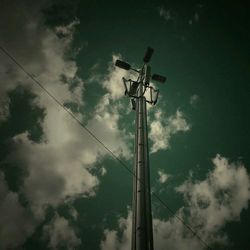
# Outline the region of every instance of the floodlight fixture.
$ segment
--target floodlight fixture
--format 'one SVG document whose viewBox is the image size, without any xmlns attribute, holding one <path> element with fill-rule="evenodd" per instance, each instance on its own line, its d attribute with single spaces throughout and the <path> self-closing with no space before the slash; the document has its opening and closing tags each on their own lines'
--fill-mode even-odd
<svg viewBox="0 0 250 250">
<path fill-rule="evenodd" d="M 156 74 L 153 74 L 152 79 L 153 80 L 157 81 L 161 83 L 164 83 L 166 81 L 166 77 Z"/>
<path fill-rule="evenodd" d="M 150 47 L 148 47 L 144 57 L 143 60 L 145 63 L 148 63 L 150 60 L 154 51 L 154 49 Z"/>
<path fill-rule="evenodd" d="M 129 64 L 125 62 L 120 60 L 116 60 L 115 65 L 116 66 L 125 70 L 129 70 L 131 68 L 130 64 Z"/>
<path fill-rule="evenodd" d="M 148 47 L 143 59 L 143 64 L 141 69 L 133 69 L 129 63 L 120 60 L 116 60 L 115 65 L 123 69 L 135 71 L 139 74 L 137 80 L 122 78 L 125 90 L 125 95 L 129 97 L 131 101 L 132 109 L 136 111 L 135 126 L 136 131 L 135 134 L 135 157 L 133 173 L 137 173 L 134 175 L 133 188 L 133 203 L 132 207 L 133 212 L 132 231 L 132 240 L 131 249 L 136 250 L 153 250 L 153 238 L 152 219 L 151 198 L 149 168 L 148 138 L 147 125 L 147 104 L 156 105 L 159 95 L 159 89 L 157 89 L 153 86 L 150 86 L 150 81 L 153 80 L 163 83 L 166 81 L 166 77 L 156 74 L 151 74 L 151 68 L 148 64 L 153 56 L 154 48 Z M 133 78 L 136 76 L 133 73 Z"/>
</svg>

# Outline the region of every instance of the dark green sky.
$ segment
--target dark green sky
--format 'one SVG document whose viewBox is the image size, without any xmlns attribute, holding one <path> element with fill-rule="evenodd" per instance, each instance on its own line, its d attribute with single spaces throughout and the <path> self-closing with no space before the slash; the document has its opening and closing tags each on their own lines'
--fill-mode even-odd
<svg viewBox="0 0 250 250">
<path fill-rule="evenodd" d="M 160 86 L 160 101 L 149 112 L 150 148 L 154 147 L 158 141 L 163 145 L 150 154 L 152 190 L 158 195 L 214 249 L 248 250 L 250 245 L 248 230 L 250 215 L 248 204 L 250 197 L 250 148 L 249 144 L 250 110 L 250 65 L 249 4 L 244 1 L 87 1 L 25 1 L 21 3 L 17 1 L 3 1 L 0 5 L 0 44 L 58 99 L 68 107 L 108 146 L 132 168 L 134 112 L 130 112 L 129 100 L 124 97 L 121 77 L 127 73 L 113 68 L 112 56 L 118 56 L 140 68 L 145 50 L 149 45 L 155 49 L 151 64 L 153 72 L 167 76 L 167 83 Z M 0 249 L 76 249 L 97 250 L 130 249 L 130 218 L 132 195 L 132 176 L 83 130 L 54 102 L 41 90 L 1 51 L 0 58 Z M 174 249 L 206 249 L 188 230 L 154 199 L 152 199 L 154 226 L 155 250 Z"/>
</svg>

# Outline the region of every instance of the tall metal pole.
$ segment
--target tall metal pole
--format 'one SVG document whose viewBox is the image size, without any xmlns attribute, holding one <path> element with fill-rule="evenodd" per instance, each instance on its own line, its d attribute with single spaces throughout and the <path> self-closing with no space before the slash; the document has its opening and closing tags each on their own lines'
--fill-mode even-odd
<svg viewBox="0 0 250 250">
<path fill-rule="evenodd" d="M 148 143 L 147 120 L 147 102 L 153 105 L 156 104 L 159 92 L 160 91 L 150 86 L 150 79 L 160 82 L 165 82 L 166 78 L 162 76 L 155 74 L 151 76 L 151 68 L 147 64 L 150 60 L 154 50 L 150 46 L 147 50 L 143 60 L 144 64 L 141 70 L 132 69 L 130 64 L 119 60 L 116 61 L 115 65 L 126 70 L 133 70 L 139 73 L 139 78 L 135 81 L 123 78 L 125 89 L 125 95 L 131 97 L 133 109 L 136 110 L 135 149 L 134 167 L 133 188 L 133 201 L 132 238 L 131 250 L 154 250 L 153 243 L 152 216 L 151 205 L 150 179 L 149 160 Z M 149 101 L 145 96 L 145 92 L 148 88 L 150 95 Z M 156 97 L 153 99 L 153 93 L 156 93 Z M 129 88 L 127 85 L 129 82 Z"/>
<path fill-rule="evenodd" d="M 136 122 L 135 145 L 135 153 L 134 172 L 135 174 L 133 184 L 133 212 L 132 235 L 132 250 L 153 250 L 153 243 L 152 220 L 151 209 L 150 186 L 149 159 L 148 154 L 148 146 L 147 123 L 147 119 L 146 100 L 143 94 L 143 82 L 148 76 L 149 72 L 146 65 L 146 68 L 141 72 L 140 81 L 137 94 L 138 98 L 136 100 Z"/>
</svg>

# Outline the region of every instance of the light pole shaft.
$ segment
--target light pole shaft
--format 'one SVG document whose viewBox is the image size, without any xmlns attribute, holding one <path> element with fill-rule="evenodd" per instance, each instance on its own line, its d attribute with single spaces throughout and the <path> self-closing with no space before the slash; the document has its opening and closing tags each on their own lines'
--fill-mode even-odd
<svg viewBox="0 0 250 250">
<path fill-rule="evenodd" d="M 135 128 L 135 146 L 134 151 L 135 155 L 134 159 L 133 180 L 133 194 L 132 209 L 133 213 L 132 224 L 132 239 L 131 250 L 153 250 L 154 246 L 153 241 L 152 216 L 151 207 L 151 199 L 150 178 L 149 161 L 148 142 L 147 119 L 147 102 L 154 106 L 157 102 L 159 93 L 159 89 L 156 89 L 152 86 L 150 86 L 150 79 L 163 83 L 166 81 L 166 77 L 156 74 L 151 75 L 151 68 L 148 64 L 155 49 L 148 47 L 143 60 L 144 64 L 140 70 L 133 69 L 129 63 L 117 59 L 115 65 L 123 69 L 136 71 L 139 75 L 137 81 L 123 78 L 125 89 L 125 95 L 128 95 L 131 99 L 132 105 L 132 109 L 136 111 Z M 145 93 L 147 89 L 148 93 Z"/>
<path fill-rule="evenodd" d="M 148 145 L 147 122 L 146 100 L 143 94 L 143 86 L 142 81 L 139 85 L 138 96 L 136 103 L 136 122 L 135 145 L 135 152 L 134 173 L 135 173 L 133 185 L 133 212 L 132 235 L 132 250 L 153 250 L 153 244 L 152 221 L 151 208 L 150 185 L 149 160 L 148 153 Z M 141 73 L 146 75 L 144 75 L 143 79 L 147 79 L 147 70 Z"/>
</svg>

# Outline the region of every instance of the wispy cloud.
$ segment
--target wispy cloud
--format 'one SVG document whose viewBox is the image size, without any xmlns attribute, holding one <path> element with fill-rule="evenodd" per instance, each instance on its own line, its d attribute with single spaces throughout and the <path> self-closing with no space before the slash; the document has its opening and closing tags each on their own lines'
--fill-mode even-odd
<svg viewBox="0 0 250 250">
<path fill-rule="evenodd" d="M 56 208 L 61 205 L 78 198 L 94 196 L 97 192 L 101 176 L 105 174 L 105 169 L 97 176 L 92 171 L 96 166 L 96 162 L 105 158 L 109 153 L 102 148 L 64 111 L 7 58 L 0 53 L 0 62 L 1 82 L 6 83 L 0 85 L 0 101 L 5 104 L 0 106 L 1 122 L 8 119 L 9 105 L 8 93 L 18 86 L 27 89 L 36 96 L 30 106 L 39 107 L 44 111 L 44 117 L 37 121 L 41 126 L 43 134 L 40 141 L 33 141 L 28 131 L 20 132 L 9 139 L 13 147 L 8 159 L 15 163 L 23 166 L 23 170 L 26 174 L 23 178 L 17 192 L 10 191 L 5 180 L 5 174 L 1 175 L 1 183 L 5 183 L 0 192 L 6 199 L 0 199 L 0 210 L 5 217 L 9 212 L 5 209 L 12 204 L 13 210 L 9 211 L 11 218 L 15 218 L 16 224 L 7 219 L 0 218 L 1 226 L 6 229 L 0 236 L 0 247 L 6 248 L 22 244 L 33 232 L 39 223 L 43 221 L 46 215 L 46 208 L 51 207 Z M 35 74 L 37 79 L 63 104 L 70 102 L 75 104 L 78 108 L 74 114 L 82 121 L 84 114 L 79 113 L 79 107 L 86 105 L 82 99 L 85 89 L 85 83 L 77 76 L 78 67 L 75 59 L 67 56 L 71 52 L 74 32 L 80 21 L 74 20 L 67 25 L 52 29 L 43 25 L 43 20 L 40 4 L 28 5 L 16 1 L 18 10 L 24 15 L 17 15 L 8 9 L 9 5 L 0 10 L 0 23 L 8 24 L 8 33 L 0 37 L 0 43 L 5 46 L 30 73 Z M 125 131 L 120 128 L 118 110 L 120 109 L 119 100 L 123 93 L 116 86 L 121 74 L 118 70 L 110 67 L 103 83 L 106 92 L 96 105 L 90 119 L 86 121 L 88 128 L 92 131 L 109 147 L 117 154 L 126 158 L 131 157 L 129 144 L 126 140 Z M 56 225 L 61 225 L 69 234 L 64 237 L 78 244 L 80 241 L 75 238 L 65 219 L 56 217 L 47 228 L 46 232 L 51 235 L 51 239 L 60 238 L 62 233 Z M 19 203 L 20 192 L 27 202 L 27 208 Z M 111 108 L 109 102 L 117 102 Z M 30 13 L 39 13 L 36 15 L 30 15 Z M 12 34 L 16 34 L 13 40 Z M 58 232 L 52 235 L 54 231 Z M 50 244 L 54 244 L 52 240 Z"/>
<path fill-rule="evenodd" d="M 197 104 L 200 98 L 199 97 L 197 94 L 195 94 L 191 96 L 190 97 L 189 103 L 194 106 Z"/>
<path fill-rule="evenodd" d="M 169 21 L 174 19 L 172 12 L 170 10 L 166 10 L 166 9 L 162 7 L 160 8 L 159 9 L 159 13 L 160 17 L 164 18 L 166 21 Z"/>
<path fill-rule="evenodd" d="M 195 12 L 193 16 L 189 19 L 188 23 L 191 25 L 195 22 L 198 22 L 200 18 L 198 12 Z"/>
<path fill-rule="evenodd" d="M 163 184 L 167 182 L 167 181 L 171 176 L 171 175 L 164 172 L 164 170 L 158 170 L 157 172 L 159 176 L 158 181 L 159 183 Z"/>
<path fill-rule="evenodd" d="M 49 242 L 49 248 L 52 249 L 57 249 L 62 247 L 65 248 L 70 249 L 74 249 L 81 244 L 81 240 L 76 236 L 75 232 L 72 227 L 69 223 L 70 222 L 63 217 L 62 217 L 57 214 L 56 214 L 49 224 L 44 226 L 43 229 L 44 238 L 46 239 L 47 238 Z"/>
<path fill-rule="evenodd" d="M 248 204 L 250 197 L 250 178 L 244 165 L 240 163 L 229 162 L 228 158 L 217 155 L 212 159 L 213 169 L 209 172 L 204 180 L 192 180 L 191 177 L 175 190 L 184 196 L 184 201 L 185 205 L 178 210 L 175 214 L 192 227 L 206 243 L 211 246 L 215 243 L 225 247 L 231 242 L 226 233 L 220 230 L 229 222 L 240 220 L 240 215 L 243 210 L 248 208 Z M 181 221 L 174 217 L 170 217 L 168 220 L 164 220 L 156 218 L 153 219 L 154 229 L 154 243 L 155 249 L 161 250 L 170 249 L 177 250 L 181 249 L 186 250 L 193 249 L 195 250 L 206 249 L 205 245 L 191 232 L 185 227 Z M 129 249 L 128 241 L 131 241 L 131 231 L 132 219 L 131 212 L 129 209 L 127 218 L 119 218 L 124 224 L 118 223 L 120 229 L 110 230 L 106 229 L 104 232 L 105 237 L 101 244 L 102 250 L 106 250 L 107 242 L 116 242 L 110 249 Z M 118 236 L 118 231 L 121 233 Z"/>
<path fill-rule="evenodd" d="M 190 124 L 185 120 L 183 112 L 179 110 L 177 110 L 175 114 L 167 118 L 165 114 L 160 110 L 158 110 L 155 114 L 154 120 L 151 121 L 150 125 L 149 138 L 153 143 L 151 150 L 152 154 L 158 151 L 159 150 L 168 149 L 170 146 L 170 140 L 173 135 L 179 132 L 186 132 L 191 129 L 190 128 Z"/>
<path fill-rule="evenodd" d="M 9 189 L 7 183 L 6 183 L 4 174 L 0 170 L 0 222 L 1 226 L 0 239 L 0 249 L 6 249 L 9 247 L 14 247 L 18 246 L 24 242 L 27 237 L 33 233 L 37 223 L 32 213 L 28 210 L 24 208 L 20 202 L 18 194 L 14 192 Z"/>
<path fill-rule="evenodd" d="M 182 15 L 180 15 L 179 11 L 177 11 L 173 9 L 167 9 L 163 6 L 158 8 L 159 16 L 165 20 L 167 22 L 172 22 L 177 23 L 182 22 L 180 23 L 186 22 L 187 19 Z M 196 11 L 194 13 L 190 14 L 190 16 L 188 19 L 188 24 L 191 25 L 195 23 L 199 22 L 200 18 L 200 14 L 199 14 L 201 6 L 197 5 L 195 7 Z"/>
<path fill-rule="evenodd" d="M 128 214 L 127 218 L 120 217 L 118 221 L 118 230 L 113 230 L 105 229 L 104 232 L 104 239 L 101 241 L 100 246 L 101 250 L 118 250 L 116 249 L 123 250 L 127 250 L 131 248 L 131 242 L 132 222 L 132 213 L 131 209 L 128 209 Z M 118 231 L 122 231 L 122 235 L 120 238 L 118 235 Z"/>
</svg>

